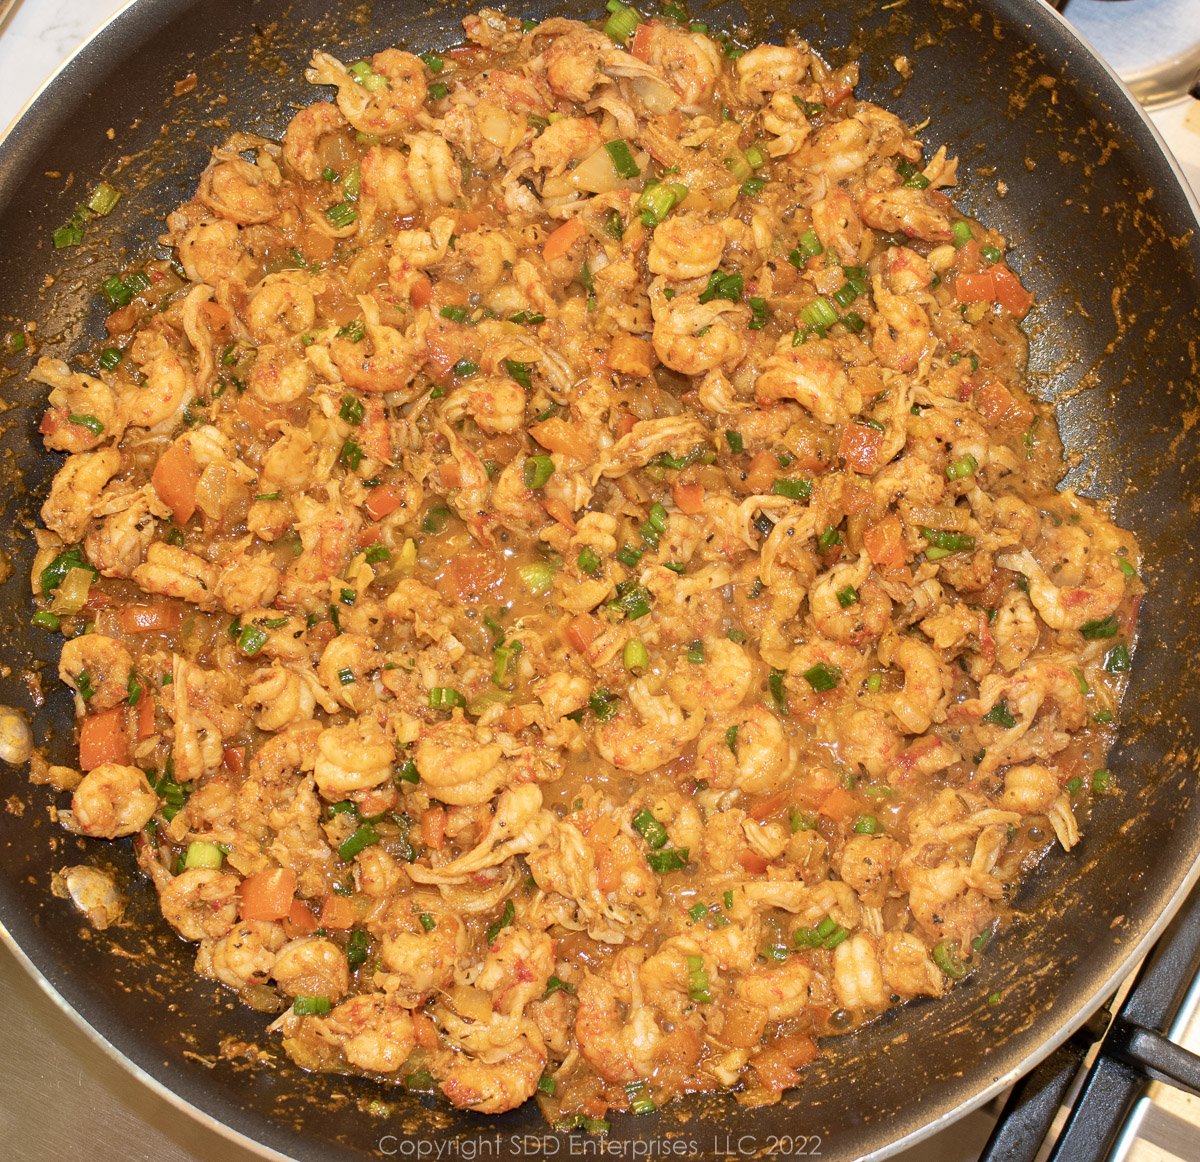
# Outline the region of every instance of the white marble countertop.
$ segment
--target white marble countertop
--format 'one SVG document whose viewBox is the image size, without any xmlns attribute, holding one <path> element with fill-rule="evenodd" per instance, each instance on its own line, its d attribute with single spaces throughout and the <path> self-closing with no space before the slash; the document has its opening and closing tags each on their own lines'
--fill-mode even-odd
<svg viewBox="0 0 1200 1162">
<path fill-rule="evenodd" d="M 8 951 L 0 945 L 0 990 L 6 998 L 5 1034 L 0 1047 L 0 1155 L 15 1162 L 54 1162 L 86 1156 L 93 1162 L 215 1162 L 249 1162 L 254 1157 L 186 1116 L 135 1080 L 103 1052 L 41 992 Z M 0 29 L 0 126 L 7 125 L 53 72 L 90 33 L 124 5 L 123 0 L 20 0 Z M 1188 99 L 1154 112 L 1154 121 L 1173 148 L 1195 189 L 1200 190 L 1200 102 Z M 961 1162 L 976 1157 L 989 1131 L 990 1118 L 978 1111 L 911 1154 L 922 1162 Z"/>
</svg>

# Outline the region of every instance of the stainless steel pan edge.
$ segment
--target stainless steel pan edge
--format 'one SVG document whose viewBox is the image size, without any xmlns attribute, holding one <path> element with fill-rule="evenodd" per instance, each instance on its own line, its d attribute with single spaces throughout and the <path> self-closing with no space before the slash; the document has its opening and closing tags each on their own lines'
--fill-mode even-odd
<svg viewBox="0 0 1200 1162">
<path fill-rule="evenodd" d="M 1015 1055 L 1005 1046 L 995 1053 L 997 1069 L 990 1071 L 990 1078 L 949 1103 L 936 1094 L 914 1093 L 914 1106 L 926 1108 L 926 1116 L 893 1115 L 889 1124 L 901 1137 L 888 1132 L 869 1134 L 857 1145 L 847 1140 L 848 1151 L 824 1152 L 824 1156 L 882 1158 L 915 1142 L 983 1102 L 1064 1040 L 1087 1016 L 1163 928 L 1197 875 L 1194 812 L 1192 841 L 1178 843 L 1174 857 L 1179 865 L 1171 883 L 1154 885 L 1152 914 L 1138 918 L 1116 958 L 1107 957 L 1103 973 L 1090 975 L 1084 988 L 1064 989 L 1061 1010 L 1041 1013 L 1038 1043 Z M 46 947 L 35 938 L 27 917 L 11 915 L 7 899 L 0 911 L 6 941 L 28 966 L 37 966 L 39 980 L 90 1034 L 127 1062 L 136 1074 L 177 1105 L 189 1106 L 181 1092 L 192 1098 L 201 1118 L 216 1128 L 238 1121 L 253 1138 L 272 1143 L 268 1156 L 278 1157 L 281 1149 L 300 1157 L 342 1155 L 344 1151 L 330 1142 L 320 1143 L 287 1127 L 273 1126 L 260 1110 L 252 1113 L 225 1099 L 216 1101 L 192 1080 L 172 1075 L 164 1085 L 157 1053 L 131 1041 L 123 1015 L 114 1021 L 88 989 L 45 958 Z M 62 124 L 83 91 L 95 92 L 104 75 L 195 5 L 181 1 L 136 0 L 116 15 L 61 70 L 18 121 L 0 148 L 0 204 L 7 205 L 14 191 L 14 175 L 28 172 L 44 146 L 37 125 Z M 1104 66 L 1100 65 L 1057 15 L 1039 5 L 1013 2 L 991 6 L 1009 18 L 1024 17 L 1026 24 L 1051 40 L 1071 69 L 1079 67 L 1120 118 L 1140 123 L 1127 131 L 1161 151 L 1157 133 Z M 777 1108 L 778 1116 L 763 1115 L 774 1125 L 814 1125 L 812 1109 L 802 1110 L 803 1101 L 794 1101 Z M 69 923 L 73 921 L 60 902 L 47 900 L 47 923 Z M 1178 183 L 1178 173 L 1172 162 L 1159 156 L 1151 171 Z M 687 1133 L 687 1115 L 665 1118 L 663 1124 L 676 1133 Z M 1068 390 L 1082 377 L 1078 375 L 1047 383 L 1051 392 Z M 1092 477 L 1113 494 L 1120 491 L 1118 479 L 1101 474 Z M 470 1132 L 485 1133 L 497 1123 L 469 1117 Z M 251 17 L 270 6 L 261 4 L 234 5 Z M 1194 229 L 1198 209 L 1194 196 L 1185 196 Z M 1194 237 L 1186 245 L 1195 272 L 1197 248 Z M 507 1132 L 514 1123 L 536 1125 L 510 1116 L 504 1123 Z M 636 1132 L 618 1124 L 617 1133 Z M 226 1128 L 231 1137 L 251 1140 Z M 644 1121 L 637 1126 L 644 1135 L 648 1130 Z M 22 592 L 19 574 L 14 592 Z M 719 16 L 709 18 L 716 25 L 722 23 Z M 38 955 L 25 955 L 30 945 Z M 717 13 L 731 11 L 725 5 Z M 5 779 L 6 791 L 13 780 Z"/>
</svg>

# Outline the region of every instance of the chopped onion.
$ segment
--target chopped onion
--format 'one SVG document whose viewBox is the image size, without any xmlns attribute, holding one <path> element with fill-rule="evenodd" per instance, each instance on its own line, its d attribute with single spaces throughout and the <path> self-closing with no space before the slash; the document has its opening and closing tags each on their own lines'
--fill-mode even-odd
<svg viewBox="0 0 1200 1162">
<path fill-rule="evenodd" d="M 679 98 L 670 87 L 653 77 L 638 77 L 633 80 L 633 86 L 644 107 L 652 114 L 663 115 L 672 111 L 679 104 Z"/>
<path fill-rule="evenodd" d="M 59 616 L 75 614 L 81 610 L 87 601 L 93 574 L 90 569 L 70 568 L 56 591 L 49 610 Z"/>
</svg>

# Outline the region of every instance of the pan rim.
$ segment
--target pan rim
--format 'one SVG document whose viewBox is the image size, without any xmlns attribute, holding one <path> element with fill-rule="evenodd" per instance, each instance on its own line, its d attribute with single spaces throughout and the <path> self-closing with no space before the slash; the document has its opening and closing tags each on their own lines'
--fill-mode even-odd
<svg viewBox="0 0 1200 1162">
<path fill-rule="evenodd" d="M 893 1142 L 858 1157 L 860 1162 L 878 1162 L 913 1148 L 979 1108 L 1017 1081 L 1069 1039 L 1103 1004 L 1121 982 L 1134 972 L 1200 879 L 1200 863 L 1193 862 L 1141 939 L 1130 945 L 1099 987 L 1094 985 L 1091 999 L 1058 1019 L 1057 1028 L 999 1076 L 981 1086 L 973 1095 Z M 45 975 L 0 919 L 0 939 L 53 1003 L 102 1051 L 158 1096 L 225 1139 L 271 1161 L 296 1162 L 296 1155 L 285 1154 L 212 1115 L 155 1077 L 87 1020 Z M 1113 114 L 1135 112 L 1174 178 L 1200 235 L 1200 191 L 1193 189 L 1151 117 L 1113 68 L 1063 15 L 1042 0 L 990 0 L 994 7 L 1032 32 L 1034 20 L 1051 19 L 1073 44 L 1067 47 L 1068 64 L 1076 51 L 1089 68 L 1098 68 L 1119 93 L 1127 108 L 1114 108 Z M 40 98 L 113 26 L 127 19 L 134 10 L 170 4 L 173 0 L 127 0 L 98 26 L 42 82 L 0 134 L 0 152 Z M 195 7 L 200 0 L 187 0 L 181 11 Z M 268 1121 L 255 1112 L 253 1116 L 265 1125 Z"/>
</svg>

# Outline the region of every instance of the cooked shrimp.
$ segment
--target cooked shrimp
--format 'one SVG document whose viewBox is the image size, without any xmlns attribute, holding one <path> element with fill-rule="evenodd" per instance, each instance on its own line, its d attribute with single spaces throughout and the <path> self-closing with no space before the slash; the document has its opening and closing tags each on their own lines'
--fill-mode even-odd
<svg viewBox="0 0 1200 1162">
<path fill-rule="evenodd" d="M 725 233 L 719 223 L 708 223 L 701 213 L 679 213 L 673 215 L 655 228 L 646 261 L 649 271 L 677 281 L 706 276 L 720 266 L 726 243 Z"/>
<path fill-rule="evenodd" d="M 687 744 L 698 735 L 704 724 L 706 711 L 702 707 L 687 716 L 668 694 L 655 694 L 646 679 L 638 679 L 629 687 L 629 699 L 633 712 L 623 709 L 610 719 L 596 726 L 595 745 L 600 754 L 618 768 L 637 774 L 644 774 L 677 758 Z M 633 725 L 634 712 L 639 724 Z"/>
<path fill-rule="evenodd" d="M 318 101 L 311 104 L 292 117 L 284 134 L 282 157 L 286 164 L 302 178 L 308 181 L 317 181 L 321 176 L 324 166 L 318 147 L 322 138 L 347 126 L 347 120 L 337 106 L 331 103 Z"/>
<path fill-rule="evenodd" d="M 59 666 L 59 677 L 76 692 L 78 710 L 81 715 L 87 709 L 98 711 L 109 709 L 125 701 L 128 696 L 128 680 L 133 667 L 133 660 L 127 649 L 115 639 L 98 633 L 91 633 L 66 642 L 60 655 Z"/>
<path fill-rule="evenodd" d="M 73 543 L 81 540 L 97 501 L 105 486 L 121 467 L 121 453 L 114 447 L 108 447 L 97 451 L 80 453 L 71 456 L 56 473 L 47 499 L 42 505 L 41 516 L 46 527 L 59 534 L 66 543 Z"/>
<path fill-rule="evenodd" d="M 782 399 L 795 399 L 825 424 L 844 424 L 863 407 L 861 394 L 848 377 L 839 362 L 821 356 L 805 354 L 803 347 L 794 347 L 789 337 L 763 363 L 753 390 L 761 405 Z"/>
<path fill-rule="evenodd" d="M 372 56 L 368 78 L 372 83 L 361 82 L 336 58 L 325 52 L 315 51 L 305 78 L 312 84 L 337 86 L 337 107 L 358 132 L 374 136 L 387 136 L 402 132 L 416 120 L 428 97 L 425 66 L 419 58 L 397 49 L 387 49 Z"/>
<path fill-rule="evenodd" d="M 73 793 L 71 814 L 74 828 L 85 835 L 111 839 L 136 833 L 145 827 L 158 808 L 158 798 L 150 786 L 144 773 L 138 768 L 106 761 L 85 774 Z"/>
</svg>

